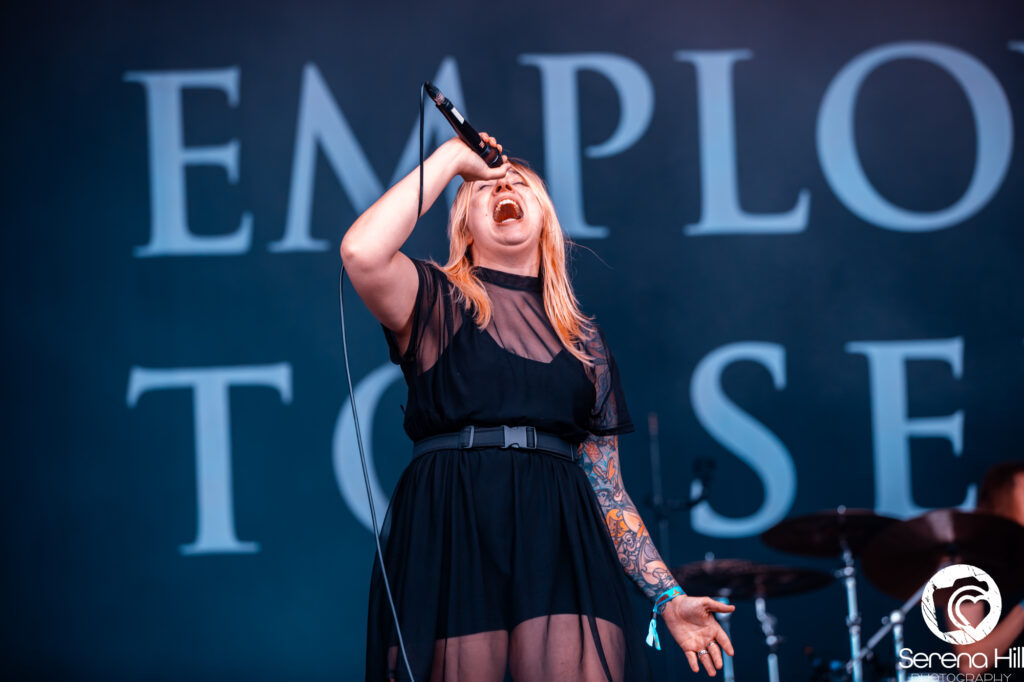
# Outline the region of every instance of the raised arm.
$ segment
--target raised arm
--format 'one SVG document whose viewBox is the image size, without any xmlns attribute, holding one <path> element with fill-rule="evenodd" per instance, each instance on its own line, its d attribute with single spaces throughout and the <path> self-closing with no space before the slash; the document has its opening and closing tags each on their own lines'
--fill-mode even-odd
<svg viewBox="0 0 1024 682">
<path fill-rule="evenodd" d="M 652 601 L 665 590 L 678 585 L 654 545 L 653 541 L 634 504 L 624 487 L 619 467 L 618 436 L 592 436 L 579 445 L 582 451 L 581 463 L 594 490 L 610 535 L 616 547 L 619 560 L 624 570 Z M 662 615 L 669 630 L 686 655 L 692 670 L 696 673 L 700 662 L 711 677 L 722 667 L 721 650 L 733 656 L 732 644 L 713 616 L 713 612 L 731 612 L 736 608 L 709 598 L 683 595 L 673 598 L 665 605 Z M 707 649 L 708 655 L 698 656 L 697 652 Z"/>
<path fill-rule="evenodd" d="M 399 251 L 416 224 L 419 193 L 419 166 L 392 187 L 356 219 L 345 233 L 340 249 L 345 269 L 357 292 L 374 316 L 395 333 L 403 346 L 408 340 L 418 284 L 416 269 L 412 261 Z M 423 164 L 423 212 L 427 211 L 450 181 L 459 174 L 467 181 L 502 177 L 508 169 L 507 163 L 496 169 L 489 168 L 470 148 L 457 138 L 453 138 L 440 146 Z M 487 136 L 488 140 L 495 144 L 494 138 Z"/>
</svg>

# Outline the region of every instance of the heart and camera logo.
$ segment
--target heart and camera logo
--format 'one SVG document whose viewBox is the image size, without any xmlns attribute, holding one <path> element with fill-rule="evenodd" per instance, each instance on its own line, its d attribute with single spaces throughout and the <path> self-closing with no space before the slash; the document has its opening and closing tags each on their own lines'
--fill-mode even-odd
<svg viewBox="0 0 1024 682">
<path fill-rule="evenodd" d="M 993 631 L 1000 618 L 1002 606 L 1001 594 L 995 582 L 984 570 L 968 564 L 955 564 L 938 571 L 927 583 L 921 599 L 922 614 L 929 629 L 939 638 L 949 643 L 963 645 L 980 641 Z M 976 604 L 987 606 L 987 612 L 977 625 L 963 613 L 964 607 Z M 944 612 L 944 623 L 939 614 Z M 946 630 L 948 624 L 953 630 Z"/>
</svg>

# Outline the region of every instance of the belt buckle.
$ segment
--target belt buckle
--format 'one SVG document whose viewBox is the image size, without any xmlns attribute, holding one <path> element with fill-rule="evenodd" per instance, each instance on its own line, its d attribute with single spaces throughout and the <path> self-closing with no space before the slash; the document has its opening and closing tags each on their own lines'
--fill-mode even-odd
<svg viewBox="0 0 1024 682">
<path fill-rule="evenodd" d="M 536 429 L 532 426 L 520 426 L 510 427 L 503 424 L 503 437 L 504 441 L 503 448 L 529 448 L 531 449 L 536 447 Z"/>
<path fill-rule="evenodd" d="M 461 430 L 459 436 L 459 447 L 466 449 L 472 449 L 474 445 L 475 431 L 475 425 L 468 425 Z"/>
</svg>

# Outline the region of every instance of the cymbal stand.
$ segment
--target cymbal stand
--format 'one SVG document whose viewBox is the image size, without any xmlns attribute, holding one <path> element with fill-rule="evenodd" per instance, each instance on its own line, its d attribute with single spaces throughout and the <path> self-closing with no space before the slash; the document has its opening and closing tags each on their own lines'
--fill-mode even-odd
<svg viewBox="0 0 1024 682">
<path fill-rule="evenodd" d="M 735 682 L 733 659 L 722 650 L 723 666 L 723 682 Z M 731 640 L 730 620 L 732 613 L 717 613 L 715 615 L 727 637 Z M 728 605 L 730 602 L 727 591 L 724 591 L 714 598 L 721 603 Z"/>
<path fill-rule="evenodd" d="M 666 499 L 663 488 L 663 478 L 657 413 L 651 412 L 648 416 L 648 426 L 650 437 L 649 453 L 652 473 L 652 492 L 646 499 L 654 510 L 658 526 L 658 543 L 659 553 L 666 564 L 670 566 L 669 520 L 674 513 L 681 511 L 689 511 L 707 499 L 711 478 L 715 468 L 715 461 L 704 458 L 697 459 L 693 464 L 693 480 L 691 481 L 688 499 Z"/>
<path fill-rule="evenodd" d="M 852 673 L 853 682 L 863 682 L 863 659 L 858 654 L 861 650 L 861 618 L 858 605 L 856 582 L 856 572 L 853 554 L 848 545 L 845 536 L 841 536 L 840 540 L 844 567 L 835 573 L 836 577 L 842 579 L 846 590 L 848 615 L 846 621 L 849 633 L 851 652 L 851 666 L 847 671 Z M 844 506 L 839 508 L 840 513 L 845 510 Z"/>
<path fill-rule="evenodd" d="M 905 615 L 900 609 L 892 612 L 889 617 L 892 624 L 894 652 L 895 656 L 894 663 L 896 670 L 897 682 L 906 682 L 907 677 L 905 669 L 899 665 L 900 652 L 903 648 L 904 643 L 903 630 L 903 624 L 905 619 Z"/>
<path fill-rule="evenodd" d="M 668 565 L 670 550 L 669 525 L 670 513 L 681 508 L 666 501 L 663 492 L 659 434 L 657 413 L 651 412 L 648 416 L 648 428 L 650 436 L 649 452 L 652 472 L 652 493 L 649 500 L 655 511 L 658 528 L 658 540 L 657 545 L 663 561 Z M 667 651 L 664 660 L 666 679 L 674 679 L 675 675 L 674 655 Z M 672 646 L 671 651 L 676 651 Z"/>
<path fill-rule="evenodd" d="M 659 433 L 657 413 L 651 411 L 648 415 L 648 428 L 650 436 L 650 446 L 649 451 L 652 475 L 652 493 L 647 499 L 653 508 L 657 519 L 658 533 L 657 546 L 662 559 L 668 566 L 670 561 L 669 521 L 673 513 L 680 511 L 688 511 L 707 498 L 707 489 L 714 466 L 714 461 L 699 458 L 694 464 L 695 479 L 691 482 L 689 498 L 685 500 L 679 499 L 667 499 L 664 495 Z M 673 656 L 668 654 L 665 658 L 666 673 L 667 679 L 674 679 Z M 732 664 L 728 656 L 723 654 L 731 671 Z M 727 677 L 727 682 L 731 682 L 731 677 Z"/>
<path fill-rule="evenodd" d="M 851 671 L 854 665 L 858 664 L 872 655 L 874 647 L 892 630 L 893 634 L 893 642 L 895 654 L 897 682 L 906 682 L 907 677 L 905 669 L 901 668 L 899 664 L 900 652 L 904 647 L 903 632 L 903 624 L 909 611 L 919 603 L 927 582 L 906 602 L 898 609 L 891 612 L 889 616 L 882 619 L 883 626 L 871 637 L 867 643 L 846 665 L 846 671 Z"/>
<path fill-rule="evenodd" d="M 683 508 L 679 500 L 666 500 L 664 496 L 660 451 L 660 445 L 657 413 L 651 412 L 648 416 L 648 428 L 650 437 L 649 452 L 652 474 L 652 493 L 649 499 L 657 517 L 658 531 L 658 543 L 659 553 L 667 565 L 669 565 L 670 555 L 669 520 L 672 513 Z"/>
<path fill-rule="evenodd" d="M 775 632 L 776 617 L 767 612 L 764 597 L 758 596 L 755 600 L 755 610 L 756 616 L 761 625 L 769 652 L 767 659 L 769 675 L 768 682 L 780 682 L 780 678 L 777 651 L 777 645 L 781 639 Z"/>
</svg>

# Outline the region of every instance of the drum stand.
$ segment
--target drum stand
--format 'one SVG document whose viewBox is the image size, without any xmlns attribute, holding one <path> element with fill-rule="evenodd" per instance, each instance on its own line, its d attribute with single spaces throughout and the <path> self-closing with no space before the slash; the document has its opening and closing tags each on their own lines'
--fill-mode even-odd
<svg viewBox="0 0 1024 682">
<path fill-rule="evenodd" d="M 873 654 L 874 647 L 892 630 L 895 655 L 896 678 L 898 682 L 906 682 L 907 677 L 906 670 L 899 665 L 900 651 L 904 648 L 903 627 L 907 613 L 919 603 L 927 583 L 926 583 L 906 602 L 899 609 L 892 611 L 890 615 L 882 619 L 883 626 L 870 638 L 868 642 L 845 666 L 848 673 Z"/>
<path fill-rule="evenodd" d="M 723 673 L 723 682 L 735 682 L 733 659 L 722 650 L 723 666 L 722 671 Z M 732 613 L 719 613 L 715 615 L 727 637 L 731 640 L 730 620 Z M 717 596 L 716 600 L 727 605 L 731 603 L 727 596 Z"/>
<path fill-rule="evenodd" d="M 848 613 L 847 620 L 852 658 L 847 668 L 848 672 L 852 672 L 853 682 L 863 682 L 863 658 L 859 654 L 861 650 L 861 620 L 858 605 L 856 582 L 856 572 L 853 555 L 844 537 L 840 539 L 841 544 L 844 567 L 835 573 L 836 577 L 842 579 L 846 588 Z"/>
<path fill-rule="evenodd" d="M 755 600 L 755 610 L 756 616 L 761 625 L 769 652 L 767 658 L 769 682 L 780 682 L 780 678 L 777 653 L 777 646 L 780 640 L 775 631 L 776 617 L 767 612 L 765 598 L 758 596 Z"/>
<path fill-rule="evenodd" d="M 658 543 L 659 553 L 668 567 L 670 550 L 669 529 L 669 521 L 672 514 L 678 511 L 689 511 L 707 498 L 707 488 L 714 465 L 712 460 L 699 459 L 694 463 L 695 479 L 691 482 L 689 500 L 666 499 L 663 491 L 659 433 L 657 413 L 651 412 L 648 416 L 648 426 L 650 437 L 649 451 L 652 474 L 652 493 L 648 499 L 656 514 L 658 527 Z M 673 661 L 675 648 L 671 646 L 672 654 L 666 651 L 665 662 L 666 679 L 674 679 L 674 666 Z M 727 670 L 725 682 L 733 682 L 731 658 L 723 652 L 724 665 L 723 669 Z M 728 636 L 727 619 L 722 625 Z"/>
</svg>

